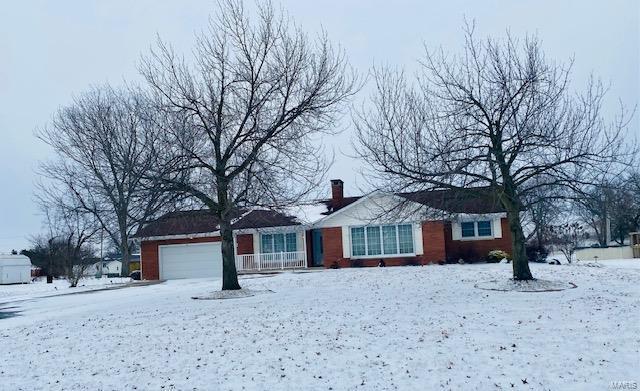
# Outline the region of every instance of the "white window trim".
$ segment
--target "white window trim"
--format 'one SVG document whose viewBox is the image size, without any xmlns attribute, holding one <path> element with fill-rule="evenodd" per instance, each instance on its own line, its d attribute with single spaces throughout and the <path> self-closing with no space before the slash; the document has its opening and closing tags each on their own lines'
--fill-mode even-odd
<svg viewBox="0 0 640 391">
<path fill-rule="evenodd" d="M 295 245 L 296 249 L 292 252 L 296 252 L 299 251 L 299 243 L 298 236 L 297 232 L 293 231 L 288 231 L 284 232 L 270 232 L 260 233 L 258 236 L 258 240 L 260 253 L 263 253 L 263 248 L 262 244 L 263 244 L 262 240 L 263 236 L 267 235 L 271 236 L 271 244 L 273 249 L 275 249 L 275 244 L 274 235 L 283 235 L 284 245 L 285 250 L 284 253 L 291 252 L 286 250 L 287 244 L 287 240 L 286 236 L 289 234 L 295 235 Z M 276 253 L 274 250 L 270 253 Z"/>
<path fill-rule="evenodd" d="M 458 227 L 460 231 L 460 237 L 459 241 L 472 241 L 487 240 L 491 240 L 496 238 L 495 233 L 495 229 L 493 219 L 480 219 L 476 220 L 463 220 L 459 221 Z M 485 236 L 478 236 L 478 222 L 484 222 L 488 221 L 490 226 L 491 231 L 491 235 Z M 466 237 L 462 236 L 462 223 L 474 223 L 474 236 L 468 236 Z"/>
<path fill-rule="evenodd" d="M 407 223 L 397 223 L 393 224 L 384 224 L 364 225 L 348 226 L 350 250 L 352 259 L 373 259 L 386 258 L 409 257 L 416 256 L 416 242 L 413 224 Z M 384 248 L 382 226 L 395 226 L 396 240 L 396 248 L 398 252 L 400 248 L 398 228 L 397 227 L 401 225 L 406 225 L 411 227 L 410 233 L 411 233 L 413 251 L 410 253 L 401 253 L 397 252 L 392 254 L 384 254 Z M 364 228 L 364 238 L 365 252 L 368 252 L 367 227 L 379 227 L 380 247 L 382 253 L 375 255 L 353 255 L 352 243 L 353 243 L 351 232 L 353 228 Z"/>
</svg>

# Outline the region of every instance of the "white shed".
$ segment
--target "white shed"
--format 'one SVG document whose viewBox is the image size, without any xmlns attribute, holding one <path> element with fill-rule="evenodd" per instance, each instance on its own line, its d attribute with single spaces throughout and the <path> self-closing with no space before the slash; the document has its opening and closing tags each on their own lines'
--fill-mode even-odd
<svg viewBox="0 0 640 391">
<path fill-rule="evenodd" d="M 22 255 L 4 254 L 0 254 L 0 284 L 30 283 L 31 279 L 31 263 L 29 257 Z"/>
</svg>

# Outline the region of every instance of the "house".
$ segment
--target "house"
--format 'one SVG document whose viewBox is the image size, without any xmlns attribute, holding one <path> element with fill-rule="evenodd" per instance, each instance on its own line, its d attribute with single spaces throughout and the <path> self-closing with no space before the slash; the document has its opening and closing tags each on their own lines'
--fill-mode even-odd
<svg viewBox="0 0 640 391">
<path fill-rule="evenodd" d="M 91 276 L 92 277 L 97 276 L 118 277 L 121 275 L 122 265 L 122 261 L 106 258 L 101 261 L 99 260 L 86 268 L 83 275 L 87 277 Z"/>
<path fill-rule="evenodd" d="M 237 267 L 239 271 L 249 271 L 313 267 L 377 266 L 382 258 L 387 266 L 419 264 L 450 261 L 484 259 L 489 251 L 497 249 L 511 252 L 511 240 L 505 213 L 493 193 L 483 188 L 455 191 L 446 190 L 393 193 L 378 191 L 360 197 L 344 197 L 344 183 L 340 180 L 331 180 L 331 198 L 281 211 L 255 208 L 246 208 L 237 210 L 232 223 Z M 222 276 L 222 259 L 218 221 L 207 209 L 169 213 L 141 228 L 135 236 L 140 241 L 142 274 L 144 279 L 166 279 Z"/>
</svg>

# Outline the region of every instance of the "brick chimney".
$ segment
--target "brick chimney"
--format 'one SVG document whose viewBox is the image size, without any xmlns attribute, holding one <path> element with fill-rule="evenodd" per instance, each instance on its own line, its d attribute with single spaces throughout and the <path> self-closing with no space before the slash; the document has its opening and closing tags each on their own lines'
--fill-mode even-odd
<svg viewBox="0 0 640 391">
<path fill-rule="evenodd" d="M 332 193 L 331 202 L 332 208 L 338 208 L 342 206 L 344 198 L 344 184 L 342 180 L 338 179 L 332 179 L 331 182 L 331 195 Z"/>
</svg>

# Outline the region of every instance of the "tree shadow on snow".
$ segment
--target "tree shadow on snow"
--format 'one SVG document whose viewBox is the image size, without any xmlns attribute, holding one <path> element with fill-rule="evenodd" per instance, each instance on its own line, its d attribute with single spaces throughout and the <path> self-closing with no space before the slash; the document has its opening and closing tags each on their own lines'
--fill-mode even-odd
<svg viewBox="0 0 640 391">
<path fill-rule="evenodd" d="M 0 320 L 13 317 L 18 316 L 20 315 L 20 311 L 14 309 L 18 308 L 19 307 L 12 306 L 10 307 L 1 307 L 0 310 Z"/>
</svg>

